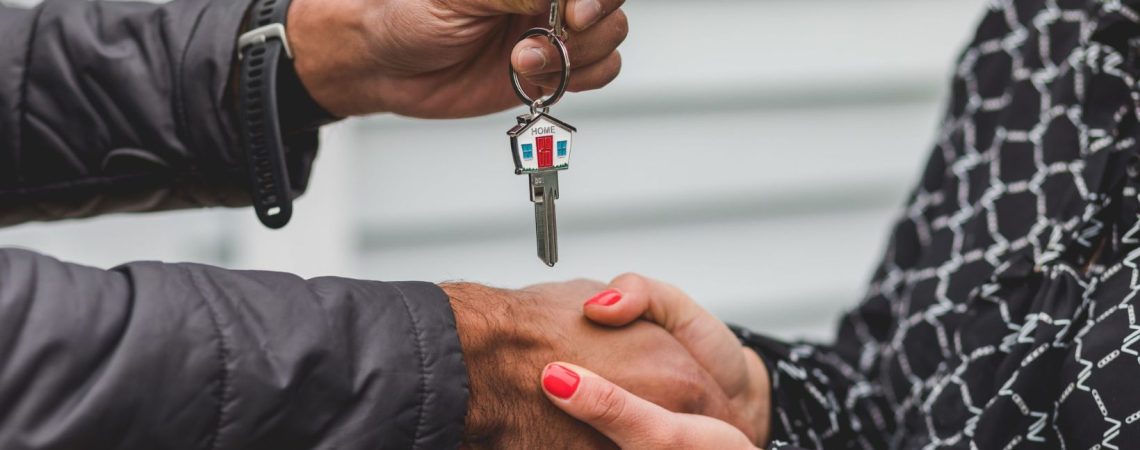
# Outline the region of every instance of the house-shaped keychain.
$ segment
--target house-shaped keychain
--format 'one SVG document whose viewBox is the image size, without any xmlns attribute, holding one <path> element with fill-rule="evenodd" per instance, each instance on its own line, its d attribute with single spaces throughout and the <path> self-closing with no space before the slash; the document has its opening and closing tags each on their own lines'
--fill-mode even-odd
<svg viewBox="0 0 1140 450">
<path fill-rule="evenodd" d="M 516 169 L 516 174 L 530 174 L 566 170 L 568 167 L 575 128 L 544 113 L 518 117 L 518 125 L 508 131 L 511 141 Z"/>
</svg>

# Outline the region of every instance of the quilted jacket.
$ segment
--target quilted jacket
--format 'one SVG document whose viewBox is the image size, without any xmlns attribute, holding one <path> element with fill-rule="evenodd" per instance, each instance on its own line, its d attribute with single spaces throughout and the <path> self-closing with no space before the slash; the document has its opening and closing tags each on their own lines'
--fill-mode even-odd
<svg viewBox="0 0 1140 450">
<path fill-rule="evenodd" d="M 448 298 L 436 285 L 412 282 L 390 283 L 333 278 L 305 279 L 282 273 L 233 271 L 193 264 L 135 263 L 108 270 L 78 266 L 24 250 L 0 249 L 0 449 L 167 449 L 454 448 L 459 444 L 467 403 L 467 376 Z M 235 40 L 250 0 L 180 0 L 164 4 L 70 0 L 0 0 L 0 225 L 111 213 L 246 204 L 244 169 L 228 98 Z M 316 131 L 297 129 L 287 136 L 290 171 L 299 195 L 317 147 Z"/>
</svg>

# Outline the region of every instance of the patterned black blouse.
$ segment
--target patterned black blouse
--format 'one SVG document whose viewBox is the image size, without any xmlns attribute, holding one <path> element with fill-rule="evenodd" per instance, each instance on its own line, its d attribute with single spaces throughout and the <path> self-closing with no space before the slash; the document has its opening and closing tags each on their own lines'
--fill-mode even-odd
<svg viewBox="0 0 1140 450">
<path fill-rule="evenodd" d="M 1140 95 L 1140 0 L 994 0 L 956 69 L 947 114 L 926 171 L 894 228 L 887 252 L 861 305 L 843 317 L 834 345 L 785 344 L 738 329 L 741 338 L 764 357 L 772 375 L 773 439 L 805 448 L 1115 449 L 1140 447 L 1140 196 L 1139 109 Z"/>
</svg>

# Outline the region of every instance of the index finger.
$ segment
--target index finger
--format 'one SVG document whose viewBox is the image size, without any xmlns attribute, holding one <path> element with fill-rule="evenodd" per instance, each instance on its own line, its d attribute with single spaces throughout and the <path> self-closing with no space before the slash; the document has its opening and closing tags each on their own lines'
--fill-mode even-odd
<svg viewBox="0 0 1140 450">
<path fill-rule="evenodd" d="M 543 391 L 551 402 L 563 411 L 593 427 L 624 449 L 637 450 L 672 448 L 727 449 L 756 449 L 748 437 L 727 423 L 709 417 L 672 412 L 637 396 L 615 384 L 582 367 L 562 362 L 548 364 L 543 373 Z"/>
<path fill-rule="evenodd" d="M 608 437 L 622 448 L 662 448 L 675 443 L 673 429 L 674 413 L 653 403 L 636 396 L 613 383 L 582 367 L 563 362 L 547 364 L 542 373 L 543 391 L 552 402 L 566 413 L 586 423 Z"/>
</svg>

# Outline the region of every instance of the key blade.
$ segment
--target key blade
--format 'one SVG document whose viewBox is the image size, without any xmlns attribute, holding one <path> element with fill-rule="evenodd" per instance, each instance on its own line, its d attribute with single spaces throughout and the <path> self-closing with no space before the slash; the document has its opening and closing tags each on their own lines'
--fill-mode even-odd
<svg viewBox="0 0 1140 450">
<path fill-rule="evenodd" d="M 553 217 L 554 213 L 554 203 L 536 203 L 535 206 L 537 237 L 536 235 L 538 257 L 549 267 L 554 267 L 558 260 L 557 238 L 556 223 Z"/>
<path fill-rule="evenodd" d="M 535 174 L 530 175 L 531 187 L 531 198 L 535 205 L 536 240 L 538 257 L 549 267 L 554 267 L 558 260 L 557 226 L 555 201 L 558 197 L 558 180 L 556 171 L 551 173 Z"/>
</svg>

